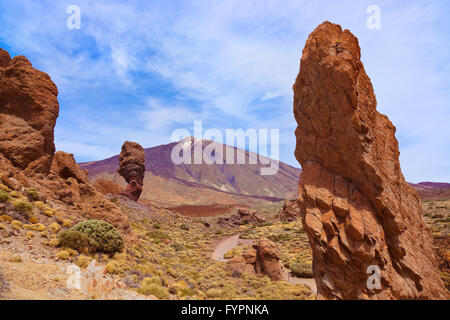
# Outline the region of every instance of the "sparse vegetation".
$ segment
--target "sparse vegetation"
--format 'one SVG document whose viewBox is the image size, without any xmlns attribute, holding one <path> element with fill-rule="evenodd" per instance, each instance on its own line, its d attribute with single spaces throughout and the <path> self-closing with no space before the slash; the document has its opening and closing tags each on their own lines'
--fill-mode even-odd
<svg viewBox="0 0 450 320">
<path fill-rule="evenodd" d="M 34 189 L 33 188 L 29 188 L 25 190 L 25 191 L 30 198 L 34 201 L 38 201 L 40 197 L 39 196 L 38 192 Z"/>
<path fill-rule="evenodd" d="M 31 214 L 33 210 L 33 206 L 27 201 L 22 199 L 18 199 L 13 202 L 14 209 L 20 213 L 24 215 L 29 215 Z"/>
<path fill-rule="evenodd" d="M 99 247 L 98 243 L 93 239 L 87 235 L 81 232 L 74 230 L 64 230 L 58 234 L 59 246 L 66 247 L 74 249 L 80 252 L 95 252 Z"/>
<path fill-rule="evenodd" d="M 61 260 L 66 260 L 70 257 L 70 253 L 68 251 L 64 250 L 60 251 L 56 254 L 56 256 L 57 258 Z"/>
<path fill-rule="evenodd" d="M 11 198 L 8 193 L 2 190 L 0 190 L 0 202 L 4 203 L 9 201 Z"/>
<path fill-rule="evenodd" d="M 312 266 L 311 264 L 299 261 L 292 264 L 290 269 L 291 269 L 292 274 L 298 277 L 307 278 L 312 278 L 313 276 Z"/>
<path fill-rule="evenodd" d="M 145 295 L 152 295 L 160 299 L 167 299 L 169 293 L 168 289 L 162 286 L 161 281 L 159 278 L 155 277 L 148 278 L 148 277 L 142 280 L 141 284 L 140 293 L 144 294 Z"/>
<path fill-rule="evenodd" d="M 121 235 L 113 226 L 106 222 L 98 220 L 86 220 L 69 229 L 80 217 L 70 215 L 71 211 L 45 199 L 31 203 L 26 201 L 28 192 L 21 191 L 12 196 L 11 191 L 1 191 L 9 197 L 6 201 L 12 203 L 3 206 L 11 210 L 0 217 L 0 233 L 5 234 L 11 232 L 21 236 L 34 246 L 39 242 L 47 245 L 53 259 L 67 260 L 84 269 L 94 259 L 107 268 L 108 277 L 125 280 L 129 289 L 144 295 L 153 295 L 161 299 L 312 299 L 315 295 L 304 285 L 272 280 L 266 276 L 251 274 L 245 272 L 235 275 L 227 267 L 227 262 L 220 262 L 211 259 L 209 254 L 217 241 L 233 234 L 240 233 L 242 238 L 256 240 L 263 236 L 269 238 L 277 244 L 283 265 L 291 270 L 294 276 L 305 278 L 312 277 L 312 253 L 300 220 L 291 222 L 281 221 L 277 218 L 282 204 L 269 205 L 256 208 L 258 216 L 268 221 L 259 225 L 249 224 L 235 227 L 221 226 L 216 223 L 218 217 L 187 218 L 172 214 L 163 208 L 158 208 L 153 216 L 148 216 L 131 224 L 133 231 L 139 240 L 138 245 L 124 243 Z M 445 257 L 449 226 L 448 205 L 446 201 L 435 200 L 431 202 L 424 201 L 424 213 L 425 219 L 432 229 L 435 242 L 439 247 L 441 257 Z M 251 241 L 243 241 L 225 254 L 225 258 L 231 258 L 239 255 L 251 245 Z M 443 258 L 439 261 L 442 279 L 449 285 L 448 259 Z M 24 202 L 29 217 L 23 218 L 16 212 L 21 212 L 14 204 L 20 201 Z M 31 221 L 33 217 L 39 219 Z"/>
</svg>

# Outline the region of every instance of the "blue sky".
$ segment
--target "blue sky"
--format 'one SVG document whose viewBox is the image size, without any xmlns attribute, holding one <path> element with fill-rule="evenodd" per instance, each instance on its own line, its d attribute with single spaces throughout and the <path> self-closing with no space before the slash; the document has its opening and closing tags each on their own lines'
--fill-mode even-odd
<svg viewBox="0 0 450 320">
<path fill-rule="evenodd" d="M 294 132 L 296 124 L 292 114 L 292 85 L 298 72 L 301 53 L 308 34 L 324 20 L 332 21 L 353 32 L 359 39 L 365 68 L 374 85 L 379 111 L 387 115 L 397 128 L 403 174 L 410 181 L 450 181 L 449 148 L 450 98 L 449 19 L 450 5 L 448 1 L 275 1 L 75 1 L 0 1 L 0 46 L 14 55 L 26 55 L 35 67 L 48 73 L 59 87 L 60 115 L 56 126 L 55 141 L 57 149 L 73 153 L 78 161 L 98 160 L 117 154 L 124 140 L 136 141 L 147 147 L 169 143 L 172 131 L 177 128 L 192 130 L 194 120 L 202 120 L 204 128 L 226 129 L 251 128 L 280 129 L 280 160 L 298 166 L 293 154 L 295 143 Z M 81 7 L 81 30 L 70 30 L 66 28 L 67 7 L 72 4 Z M 381 10 L 381 30 L 371 30 L 366 27 L 368 5 L 378 5 Z"/>
</svg>

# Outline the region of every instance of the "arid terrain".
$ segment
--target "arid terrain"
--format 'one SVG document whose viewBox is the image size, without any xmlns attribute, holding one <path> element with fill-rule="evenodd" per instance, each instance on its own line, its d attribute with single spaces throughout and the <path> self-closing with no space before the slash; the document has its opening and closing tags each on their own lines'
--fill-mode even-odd
<svg viewBox="0 0 450 320">
<path fill-rule="evenodd" d="M 125 141 L 117 156 L 87 163 L 77 164 L 73 154 L 55 150 L 54 129 L 59 113 L 58 90 L 49 75 L 34 68 L 31 62 L 23 56 L 10 57 L 9 53 L 0 48 L 0 299 L 242 299 L 246 300 L 381 299 L 444 299 L 450 292 L 450 196 L 448 183 L 423 182 L 410 186 L 404 179 L 399 162 L 399 150 L 394 127 L 387 117 L 377 112 L 374 92 L 361 61 L 358 41 L 349 31 L 325 21 L 310 35 L 304 49 L 300 71 L 294 86 L 294 115 L 298 123 L 295 154 L 304 171 L 281 163 L 277 175 L 260 175 L 260 165 L 196 164 L 175 165 L 171 160 L 171 151 L 176 143 L 145 149 L 136 142 Z M 374 289 L 366 286 L 366 266 L 375 264 L 383 269 L 380 286 Z M 188 138 L 180 142 L 187 148 L 199 143 L 203 148 L 215 142 Z M 249 158 L 249 151 L 219 144 L 223 154 L 229 147 Z"/>
<path fill-rule="evenodd" d="M 55 234 L 70 225 L 59 224 L 57 216 L 51 219 L 39 212 L 32 224 L 27 222 L 21 225 L 4 213 L 0 226 L 1 242 L 0 297 L 4 299 L 136 299 L 156 298 L 163 299 L 315 299 L 315 294 L 311 288 L 315 286 L 312 277 L 312 253 L 300 220 L 290 222 L 282 221 L 279 216 L 282 211 L 282 202 L 254 208 L 259 216 L 268 221 L 259 225 L 251 224 L 231 227 L 218 225 L 217 220 L 232 214 L 221 214 L 208 217 L 186 217 L 170 210 L 151 206 L 140 206 L 127 209 L 134 218 L 131 224 L 140 245 L 127 245 L 124 251 L 113 256 L 98 254 L 88 254 L 70 250 L 68 255 L 64 255 L 65 248 L 56 247 Z M 261 236 L 267 237 L 279 247 L 282 264 L 293 272 L 283 281 L 272 281 L 269 277 L 243 273 L 237 276 L 228 266 L 227 260 L 239 255 Z M 449 248 L 450 212 L 450 199 L 442 200 L 426 200 L 422 203 L 426 223 L 433 229 L 434 244 L 439 254 L 439 266 L 442 278 L 450 290 Z M 82 272 L 86 272 L 88 263 L 94 259 L 106 269 L 102 277 L 110 282 L 109 286 L 82 291 L 66 287 L 69 275 L 66 270 L 71 264 L 80 265 Z M 233 235 L 240 235 L 240 239 L 222 249 L 220 262 L 213 258 L 220 242 Z M 110 197 L 112 201 L 127 204 L 126 200 Z M 37 212 L 40 203 L 30 202 Z M 146 285 L 149 281 L 154 284 L 147 289 Z"/>
</svg>

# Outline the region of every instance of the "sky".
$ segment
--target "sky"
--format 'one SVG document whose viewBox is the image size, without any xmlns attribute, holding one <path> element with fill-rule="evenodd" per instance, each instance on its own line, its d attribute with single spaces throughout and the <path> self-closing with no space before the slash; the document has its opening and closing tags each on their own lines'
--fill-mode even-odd
<svg viewBox="0 0 450 320">
<path fill-rule="evenodd" d="M 55 130 L 56 149 L 72 153 L 79 162 L 103 159 L 118 154 L 124 140 L 135 141 L 146 147 L 169 143 L 174 129 L 184 128 L 193 133 L 194 121 L 203 121 L 203 129 L 280 129 L 280 160 L 299 168 L 294 156 L 296 123 L 292 113 L 292 86 L 298 73 L 301 53 L 308 35 L 323 21 L 328 20 L 352 31 L 359 39 L 366 71 L 372 81 L 378 102 L 378 110 L 387 115 L 397 128 L 396 136 L 399 141 L 401 166 L 405 177 L 409 182 L 432 181 L 450 182 L 450 66 L 449 52 L 450 46 L 449 1 L 338 1 L 263 0 L 181 1 L 44 1 L 0 0 L 0 47 L 10 52 L 11 56 L 24 55 L 32 62 L 33 66 L 49 74 L 59 89 L 60 113 Z M 77 5 L 81 11 L 79 29 L 68 29 L 67 20 L 72 14 L 66 10 L 71 5 Z M 371 4 L 380 7 L 380 29 L 367 28 L 367 19 L 374 13 L 366 11 Z"/>
</svg>

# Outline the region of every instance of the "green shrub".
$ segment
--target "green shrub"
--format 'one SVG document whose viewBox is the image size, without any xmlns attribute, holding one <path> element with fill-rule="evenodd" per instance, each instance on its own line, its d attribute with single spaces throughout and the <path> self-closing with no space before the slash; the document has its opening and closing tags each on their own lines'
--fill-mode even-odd
<svg viewBox="0 0 450 320">
<path fill-rule="evenodd" d="M 282 233 L 280 234 L 271 235 L 267 236 L 269 240 L 273 241 L 274 242 L 280 242 L 292 240 L 293 236 L 287 233 Z"/>
<path fill-rule="evenodd" d="M 164 239 L 169 239 L 170 241 L 170 237 L 167 234 L 162 231 L 158 230 L 153 230 L 151 231 L 146 233 L 146 236 L 155 240 L 159 240 L 160 241 Z"/>
<path fill-rule="evenodd" d="M 70 229 L 71 230 L 80 232 L 86 235 L 97 243 L 98 247 L 97 248 L 98 250 L 106 253 L 110 253 L 119 252 L 123 249 L 124 245 L 123 240 L 120 234 L 114 226 L 105 221 L 97 220 L 88 220 L 79 223 Z"/>
<path fill-rule="evenodd" d="M 38 201 L 40 197 L 39 196 L 38 192 L 35 189 L 31 188 L 30 188 L 25 190 L 26 192 L 33 201 Z"/>
<path fill-rule="evenodd" d="M 98 249 L 98 245 L 96 241 L 85 234 L 78 231 L 68 229 L 70 230 L 61 231 L 58 235 L 59 244 L 63 247 L 68 247 L 76 250 L 82 253 L 86 247 L 89 252 L 94 252 Z"/>
<path fill-rule="evenodd" d="M 8 193 L 2 190 L 0 190 L 0 202 L 8 202 L 10 199 L 10 197 Z"/>
<path fill-rule="evenodd" d="M 301 262 L 296 262 L 292 264 L 291 269 L 292 274 L 298 277 L 307 278 L 312 278 L 313 276 L 312 265 L 307 263 Z"/>
<path fill-rule="evenodd" d="M 15 200 L 13 204 L 15 211 L 16 209 L 19 213 L 27 215 L 32 213 L 33 209 L 33 206 L 28 202 L 27 201 L 18 199 L 19 200 Z"/>
<path fill-rule="evenodd" d="M 188 226 L 185 224 L 181 224 L 180 227 L 182 230 L 189 230 L 189 226 Z"/>
<path fill-rule="evenodd" d="M 168 289 L 162 286 L 160 280 L 154 277 L 150 278 L 144 278 L 142 282 L 141 283 L 141 288 L 139 289 L 140 293 L 144 294 L 145 295 L 153 295 L 160 299 L 168 299 L 169 293 Z"/>
<path fill-rule="evenodd" d="M 154 223 L 153 226 L 153 228 L 158 229 L 162 228 L 161 227 L 158 223 Z"/>
</svg>

